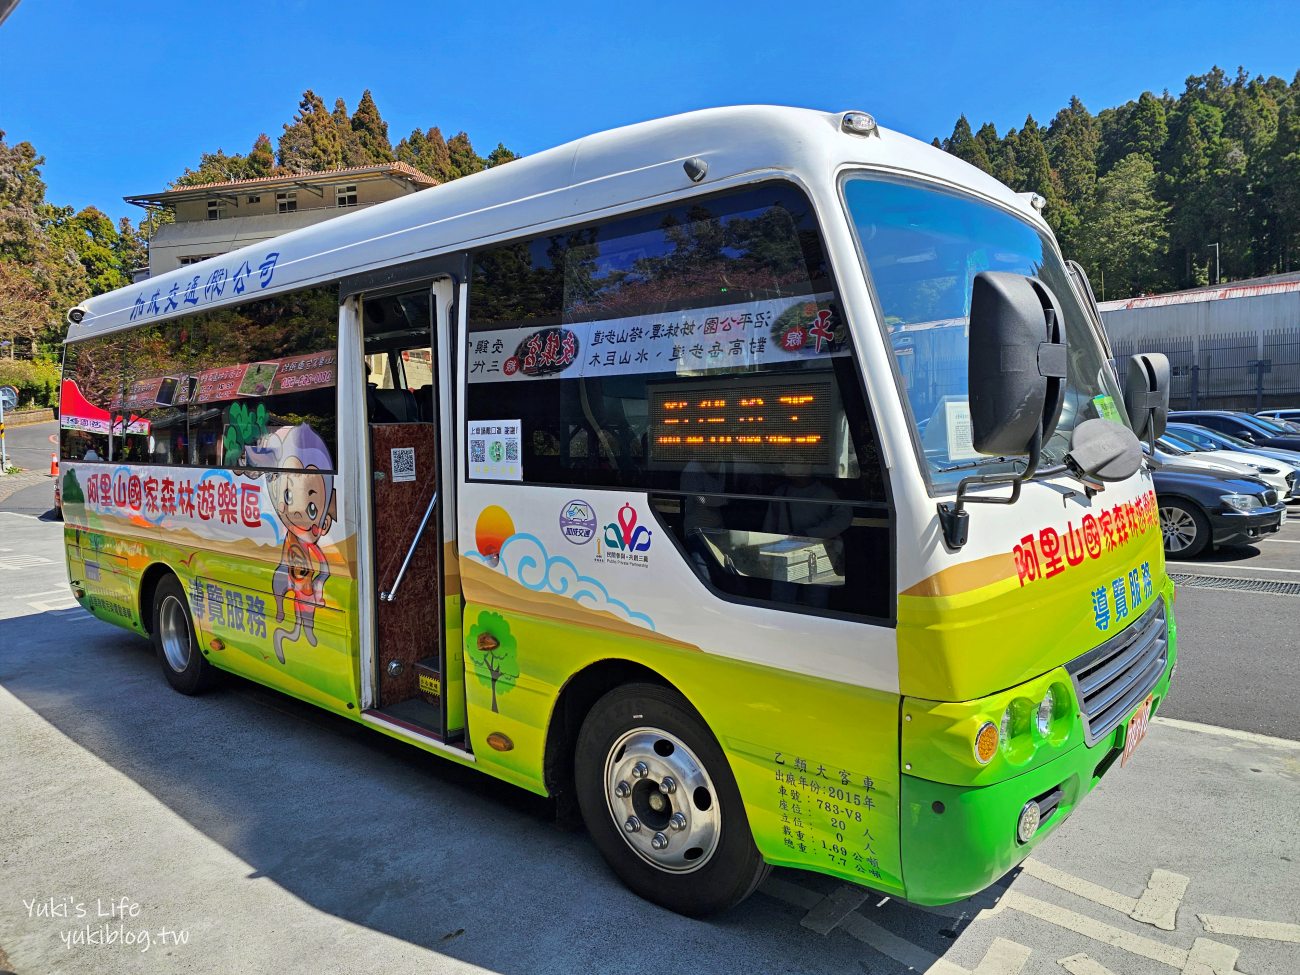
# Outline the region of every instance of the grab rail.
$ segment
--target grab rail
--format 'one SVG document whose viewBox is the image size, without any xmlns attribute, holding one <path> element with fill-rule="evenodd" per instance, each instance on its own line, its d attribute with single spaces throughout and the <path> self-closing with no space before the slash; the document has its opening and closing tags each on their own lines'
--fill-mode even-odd
<svg viewBox="0 0 1300 975">
<path fill-rule="evenodd" d="M 438 499 L 438 491 L 435 490 L 409 549 L 400 567 L 396 578 L 391 589 L 380 593 L 380 600 L 386 602 L 393 602 L 395 598 L 416 548 L 421 540 Z"/>
</svg>

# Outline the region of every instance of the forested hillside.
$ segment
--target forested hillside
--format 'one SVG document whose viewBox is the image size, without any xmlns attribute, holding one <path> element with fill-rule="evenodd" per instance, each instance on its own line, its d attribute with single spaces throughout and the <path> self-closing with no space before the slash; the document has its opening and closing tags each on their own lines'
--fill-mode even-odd
<svg viewBox="0 0 1300 975">
<path fill-rule="evenodd" d="M 1289 83 L 1279 77 L 1251 77 L 1241 68 L 1233 78 L 1218 68 L 1189 78 L 1181 95 L 1143 93 L 1133 101 L 1094 114 L 1076 97 L 1043 127 L 1030 115 L 1022 127 L 999 134 L 991 123 L 974 130 L 964 114 L 949 137 L 934 143 L 984 170 L 1015 189 L 1037 191 L 1049 201 L 1045 213 L 1067 254 L 1087 267 L 1098 295 L 1111 299 L 1212 283 L 1217 243 L 1222 281 L 1300 268 L 1300 73 Z"/>
<path fill-rule="evenodd" d="M 948 138 L 934 143 L 1017 189 L 1037 191 L 1048 200 L 1045 212 L 1066 252 L 1088 268 L 1099 296 L 1117 298 L 1208 283 L 1214 271 L 1216 243 L 1223 281 L 1300 268 L 1300 73 L 1292 81 L 1214 70 L 1189 78 L 1181 95 L 1144 93 L 1123 105 L 1093 113 L 1076 97 L 1043 127 L 1030 115 L 1021 128 L 1000 133 L 987 122 L 975 130 L 963 114 Z M 67 309 L 90 296 L 128 283 L 131 270 L 146 263 L 142 227 L 124 218 L 116 224 L 93 206 L 78 212 L 48 200 L 40 169 L 44 160 L 29 142 L 7 143 L 0 130 L 0 382 L 19 382 L 39 400 L 51 373 L 4 359 L 55 359 Z M 438 127 L 417 128 L 394 143 L 370 91 L 364 91 L 353 112 L 340 97 L 331 109 L 310 89 L 274 140 L 261 133 L 245 153 L 209 152 L 175 178 L 177 186 L 402 160 L 443 183 L 515 159 L 502 143 L 482 157 L 464 131 L 446 138 Z"/>
</svg>

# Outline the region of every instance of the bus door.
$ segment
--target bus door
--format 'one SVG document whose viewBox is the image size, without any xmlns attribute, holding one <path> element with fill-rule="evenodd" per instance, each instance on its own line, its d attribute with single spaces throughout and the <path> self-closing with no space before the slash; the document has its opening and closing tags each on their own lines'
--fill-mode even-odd
<svg viewBox="0 0 1300 975">
<path fill-rule="evenodd" d="M 459 649 L 459 586 L 450 591 L 443 563 L 443 483 L 444 444 L 441 437 L 437 328 L 446 329 L 449 304 L 437 300 L 449 287 L 364 297 L 362 307 L 372 506 L 374 604 L 376 608 L 374 671 L 376 698 L 372 710 L 411 731 L 443 740 L 457 737 L 463 726 L 463 672 L 448 680 L 446 606 L 452 602 L 454 648 Z"/>
</svg>

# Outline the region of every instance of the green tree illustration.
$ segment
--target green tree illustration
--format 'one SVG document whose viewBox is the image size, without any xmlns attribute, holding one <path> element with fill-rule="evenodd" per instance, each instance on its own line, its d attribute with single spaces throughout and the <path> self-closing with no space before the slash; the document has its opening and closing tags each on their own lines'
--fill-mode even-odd
<svg viewBox="0 0 1300 975">
<path fill-rule="evenodd" d="M 73 505 L 84 505 L 85 499 L 74 470 L 69 468 L 64 474 L 61 495 L 61 501 L 64 506 Z"/>
<path fill-rule="evenodd" d="M 467 652 L 475 667 L 475 672 L 481 683 L 491 689 L 491 711 L 498 713 L 498 694 L 506 694 L 514 687 L 519 674 L 517 655 L 517 644 L 506 620 L 497 613 L 487 612 L 481 614 L 470 630 L 467 639 Z"/>
</svg>

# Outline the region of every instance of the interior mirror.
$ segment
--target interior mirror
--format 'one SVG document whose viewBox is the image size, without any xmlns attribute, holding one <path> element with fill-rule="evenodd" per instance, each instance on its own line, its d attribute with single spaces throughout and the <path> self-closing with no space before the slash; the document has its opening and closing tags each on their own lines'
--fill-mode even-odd
<svg viewBox="0 0 1300 975">
<path fill-rule="evenodd" d="M 1062 313 L 1057 298 L 1041 280 L 1012 273 L 985 271 L 974 276 L 969 324 L 969 395 L 973 448 L 980 453 L 996 456 L 1036 452 L 1036 446 L 1047 440 L 1055 429 L 1063 406 L 1067 357 Z"/>
<path fill-rule="evenodd" d="M 1124 400 L 1135 434 L 1139 439 L 1152 441 L 1164 434 L 1167 424 L 1170 388 L 1170 367 L 1167 357 L 1160 353 L 1141 353 L 1130 356 L 1124 386 Z"/>
<path fill-rule="evenodd" d="M 1120 482 L 1133 475 L 1141 465 L 1144 453 L 1143 446 L 1135 435 L 1126 426 L 1103 419 L 1093 418 L 1082 422 L 1074 428 L 1069 452 L 1066 457 L 1066 465 L 1074 475 L 1086 483 Z"/>
</svg>

